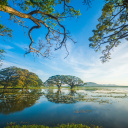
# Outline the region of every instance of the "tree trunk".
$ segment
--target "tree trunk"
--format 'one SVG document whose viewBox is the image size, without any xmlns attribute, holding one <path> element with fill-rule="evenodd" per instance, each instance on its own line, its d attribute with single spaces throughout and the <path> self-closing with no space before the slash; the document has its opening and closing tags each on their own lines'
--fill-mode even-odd
<svg viewBox="0 0 128 128">
<path fill-rule="evenodd" d="M 24 91 L 24 88 L 22 88 L 22 91 Z"/>
<path fill-rule="evenodd" d="M 4 85 L 4 89 L 7 89 L 7 87 L 8 86 Z"/>
<path fill-rule="evenodd" d="M 71 84 L 71 89 L 73 89 L 73 86 Z"/>
<path fill-rule="evenodd" d="M 71 86 L 71 89 L 73 89 L 74 85 L 73 83 L 69 86 Z"/>
<path fill-rule="evenodd" d="M 60 85 L 57 85 L 58 89 L 62 88 L 61 87 L 61 83 Z"/>
</svg>

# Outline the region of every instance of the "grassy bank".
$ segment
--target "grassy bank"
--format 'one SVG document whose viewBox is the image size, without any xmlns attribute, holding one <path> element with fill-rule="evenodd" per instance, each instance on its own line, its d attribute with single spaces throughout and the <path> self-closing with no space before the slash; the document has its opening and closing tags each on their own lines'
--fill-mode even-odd
<svg viewBox="0 0 128 128">
<path fill-rule="evenodd" d="M 119 87 L 124 88 L 128 88 L 128 86 L 86 86 L 82 87 L 84 86 L 76 87 L 75 87 L 71 89 L 71 87 L 64 86 L 59 89 L 61 89 L 65 88 L 64 89 L 79 90 L 87 90 L 90 91 L 95 90 L 99 89 L 97 90 L 112 88 L 121 88 Z M 58 89 L 58 87 L 56 86 L 51 86 L 45 87 L 47 86 L 42 86 L 40 87 L 30 87 L 26 88 L 26 87 L 23 89 Z M 22 89 L 24 88 L 20 86 L 17 86 L 13 87 L 8 87 L 5 89 Z M 4 86 L 0 86 L 0 89 L 4 89 Z"/>
<path fill-rule="evenodd" d="M 70 87 L 62 87 L 59 89 L 64 89 L 62 88 L 66 89 L 77 90 L 85 90 L 83 89 L 90 90 L 97 90 L 98 87 L 75 87 L 71 89 Z M 53 86 L 49 86 L 47 87 L 43 86 L 41 87 L 32 87 L 24 88 L 24 89 L 57 89 L 59 88 L 55 86 L 51 87 Z M 23 89 L 23 88 L 24 87 L 18 86 L 14 87 L 8 87 L 5 89 Z M 4 86 L 0 86 L 0 89 L 4 89 Z"/>
<path fill-rule="evenodd" d="M 7 128 L 103 128 L 100 126 L 96 126 L 92 125 L 90 126 L 79 124 L 69 124 L 71 125 L 67 124 L 68 125 L 63 124 L 61 125 L 60 125 L 52 127 L 41 125 L 25 125 L 19 126 L 21 125 L 10 126 L 4 127 Z"/>
<path fill-rule="evenodd" d="M 7 87 L 6 89 L 46 89 L 48 87 L 41 86 L 43 87 L 32 87 L 24 88 L 20 86 L 15 86 L 17 87 Z M 4 87 L 5 86 L 0 86 L 0 89 L 5 89 Z"/>
</svg>

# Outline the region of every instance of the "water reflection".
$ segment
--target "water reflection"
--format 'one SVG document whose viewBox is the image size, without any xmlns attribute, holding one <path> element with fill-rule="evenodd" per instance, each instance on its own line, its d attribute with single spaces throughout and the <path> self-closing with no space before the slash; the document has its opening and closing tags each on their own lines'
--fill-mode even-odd
<svg viewBox="0 0 128 128">
<path fill-rule="evenodd" d="M 33 106 L 36 102 L 37 104 L 37 100 L 42 99 L 42 96 L 40 99 L 40 96 L 44 95 L 45 99 L 46 99 L 50 102 L 52 102 L 58 104 L 72 104 L 80 101 L 89 102 L 107 103 L 109 103 L 109 101 L 101 98 L 100 96 L 100 98 L 96 96 L 90 95 L 92 94 L 85 91 L 83 89 L 81 93 L 80 89 L 79 91 L 62 89 L 63 90 L 59 89 L 55 90 L 56 89 L 50 89 L 40 90 L 42 89 L 30 90 L 31 89 L 27 90 L 13 89 L 0 89 L 0 113 L 4 114 L 8 114 L 13 113 L 15 112 L 24 110 L 25 108 Z"/>
<path fill-rule="evenodd" d="M 62 88 L 61 90 L 59 89 L 51 89 L 23 90 L 15 90 L 17 89 L 1 90 L 0 88 L 0 127 L 2 128 L 6 126 L 7 122 L 15 122 L 19 125 L 21 121 L 26 122 L 30 124 L 39 124 L 51 126 L 54 126 L 58 124 L 62 124 L 73 123 L 90 125 L 92 124 L 96 125 L 103 126 L 103 128 L 128 128 L 128 120 L 127 122 L 128 116 L 128 88 L 123 89 L 117 88 L 100 88 L 93 90 L 91 88 L 91 91 L 85 90 L 73 90 L 67 89 Z"/>
<path fill-rule="evenodd" d="M 8 114 L 13 113 L 15 112 L 24 110 L 25 108 L 33 106 L 40 98 L 41 101 L 40 96 L 44 95 L 47 100 L 51 102 L 65 104 L 70 104 L 75 103 L 79 101 L 84 100 L 85 95 L 82 95 L 82 93 L 77 92 L 73 90 L 62 90 L 58 89 L 56 92 L 54 89 L 50 89 L 44 90 L 42 91 L 41 89 L 33 90 L 28 90 L 10 89 L 1 89 L 0 92 L 0 113 L 4 114 Z M 66 91 L 68 92 L 65 92 Z"/>
<path fill-rule="evenodd" d="M 73 90 L 69 90 L 69 92 L 67 93 L 62 92 L 59 88 L 55 93 L 54 90 L 48 89 L 46 94 L 45 95 L 48 100 L 48 101 L 56 103 L 61 103 L 70 104 L 75 103 L 83 99 L 84 97 L 82 94 L 78 93 L 77 92 Z"/>
<path fill-rule="evenodd" d="M 35 104 L 38 99 L 39 99 L 40 95 L 42 95 L 41 90 L 27 90 L 11 89 L 6 89 L 2 90 L 1 88 L 0 93 L 0 113 L 5 114 L 15 113 L 14 112 L 25 110 L 24 109 L 31 106 Z"/>
</svg>

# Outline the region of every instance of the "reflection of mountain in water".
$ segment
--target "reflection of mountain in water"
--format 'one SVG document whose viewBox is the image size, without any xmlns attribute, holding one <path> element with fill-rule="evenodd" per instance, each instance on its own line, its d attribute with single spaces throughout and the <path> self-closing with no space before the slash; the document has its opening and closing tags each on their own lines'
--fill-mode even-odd
<svg viewBox="0 0 128 128">
<path fill-rule="evenodd" d="M 48 92 L 45 94 L 45 95 L 48 100 L 48 101 L 56 103 L 63 103 L 68 104 L 75 103 L 83 99 L 85 97 L 81 94 L 76 92 L 77 91 L 71 90 L 70 89 L 69 93 L 66 93 L 66 94 L 59 89 L 58 88 L 57 92 L 52 92 L 54 91 L 50 89 L 46 91 Z"/>
<path fill-rule="evenodd" d="M 41 90 L 24 90 L 24 91 L 16 89 L 12 89 L 2 90 L 1 88 L 0 93 L 0 113 L 7 114 L 9 114 L 15 112 L 20 111 L 35 104 L 36 102 L 42 94 L 41 93 L 40 94 Z"/>
</svg>

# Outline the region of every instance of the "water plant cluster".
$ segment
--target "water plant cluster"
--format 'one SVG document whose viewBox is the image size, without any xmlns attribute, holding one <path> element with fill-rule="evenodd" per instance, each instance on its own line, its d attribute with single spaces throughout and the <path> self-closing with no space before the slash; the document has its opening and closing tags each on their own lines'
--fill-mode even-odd
<svg viewBox="0 0 128 128">
<path fill-rule="evenodd" d="M 14 126 L 8 126 L 4 128 L 103 128 L 101 126 L 97 126 L 93 125 L 89 126 L 81 124 L 69 124 L 65 125 L 67 124 L 64 124 L 60 125 L 51 127 L 42 125 L 25 125 L 19 126 L 21 125 L 14 125 L 16 126 L 12 125 Z"/>
</svg>

